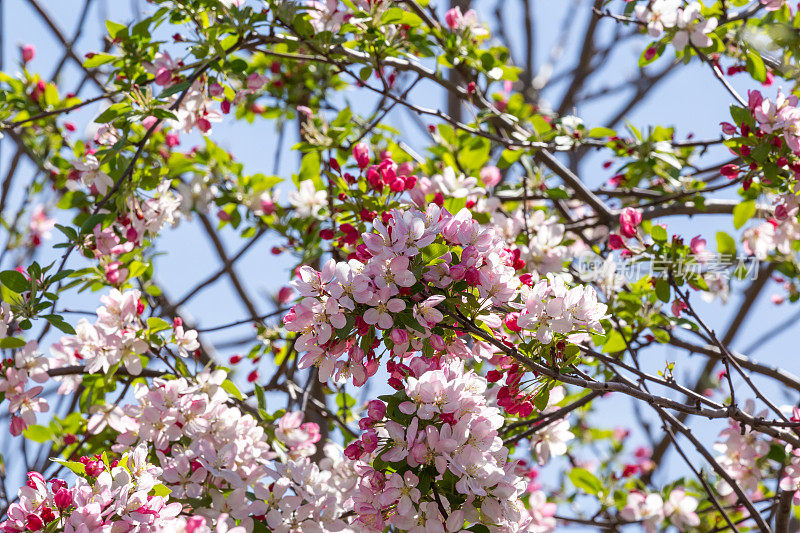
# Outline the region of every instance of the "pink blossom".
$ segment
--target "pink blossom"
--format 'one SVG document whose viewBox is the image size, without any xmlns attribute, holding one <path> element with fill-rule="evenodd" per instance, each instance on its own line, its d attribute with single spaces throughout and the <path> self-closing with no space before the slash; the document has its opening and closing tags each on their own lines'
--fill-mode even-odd
<svg viewBox="0 0 800 533">
<path fill-rule="evenodd" d="M 30 44 L 25 44 L 21 49 L 21 54 L 23 62 L 27 63 L 34 59 L 36 53 L 36 49 L 34 45 Z"/>
<path fill-rule="evenodd" d="M 624 237 L 631 238 L 636 236 L 636 229 L 642 221 L 642 215 L 641 211 L 630 207 L 625 207 L 620 214 L 620 232 Z"/>
</svg>

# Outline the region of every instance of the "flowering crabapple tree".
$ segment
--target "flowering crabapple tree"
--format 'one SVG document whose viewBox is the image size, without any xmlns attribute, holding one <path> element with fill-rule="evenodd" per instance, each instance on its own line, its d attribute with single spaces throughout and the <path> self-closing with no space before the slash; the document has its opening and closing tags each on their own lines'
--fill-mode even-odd
<svg viewBox="0 0 800 533">
<path fill-rule="evenodd" d="M 800 203 L 800 105 L 795 84 L 800 49 L 798 8 L 785 0 L 598 0 L 574 2 L 544 63 L 534 49 L 538 27 L 558 26 L 546 1 L 488 2 L 413 0 L 149 0 L 136 21 L 107 21 L 101 45 L 80 56 L 41 0 L 25 1 L 64 45 L 64 59 L 51 77 L 38 73 L 35 44 L 20 46 L 18 61 L 0 73 L 0 132 L 14 156 L 5 163 L 0 199 L 5 246 L 0 252 L 0 398 L 3 404 L 2 532 L 120 533 L 369 532 L 729 531 L 797 531 L 800 508 L 800 377 L 731 347 L 766 286 L 780 287 L 772 302 L 787 306 L 799 299 Z M 627 122 L 665 78 L 698 75 L 729 112 L 692 117 L 715 133 L 707 139 L 680 138 L 673 124 Z M 221 267 L 207 278 L 195 254 L 158 247 L 177 225 L 199 227 Z M 193 299 L 221 278 L 231 284 L 215 298 L 240 302 L 245 318 L 189 313 Z M 274 134 L 276 167 L 251 168 L 236 158 L 237 138 Z M 612 117 L 579 116 L 591 102 L 612 95 L 622 104 Z M 179 265 L 189 289 L 182 294 L 159 279 L 165 261 Z M 260 271 L 244 280 L 235 267 L 247 251 L 259 256 Z M 79 89 L 70 93 L 59 73 L 65 61 L 80 67 Z M 610 70 L 634 73 L 620 85 L 596 86 Z M 227 345 L 213 335 L 245 325 L 247 336 Z M 26 163 L 37 169 L 29 184 L 17 176 Z M 248 288 L 248 283 L 274 291 L 268 300 Z M 662 105 L 677 106 L 686 95 L 671 94 Z M 729 315 L 729 328 L 717 332 L 718 315 Z M 561 54 L 570 43 L 578 49 L 573 62 Z M 78 120 L 91 122 L 86 134 L 75 131 Z M 738 291 L 737 308 L 722 307 Z M 640 57 L 614 54 L 622 46 Z"/>
</svg>

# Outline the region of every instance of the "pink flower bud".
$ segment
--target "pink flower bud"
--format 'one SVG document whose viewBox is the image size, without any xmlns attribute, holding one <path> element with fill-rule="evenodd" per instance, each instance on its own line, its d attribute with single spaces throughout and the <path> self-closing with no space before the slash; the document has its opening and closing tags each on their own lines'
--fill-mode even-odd
<svg viewBox="0 0 800 533">
<path fill-rule="evenodd" d="M 105 469 L 105 465 L 100 461 L 88 461 L 85 466 L 86 473 L 88 476 L 95 477 L 99 476 Z"/>
<path fill-rule="evenodd" d="M 46 482 L 43 476 L 38 472 L 28 472 L 27 477 L 26 485 L 32 489 L 36 489 L 38 485 L 45 485 Z"/>
<path fill-rule="evenodd" d="M 366 431 L 362 437 L 363 447 L 363 452 L 370 453 L 376 450 L 378 446 L 378 437 L 377 432 L 373 429 L 369 429 L 371 430 Z"/>
<path fill-rule="evenodd" d="M 763 101 L 763 97 L 758 90 L 753 90 L 748 92 L 748 101 L 749 99 L 748 105 L 751 111 L 753 111 L 760 106 Z"/>
<path fill-rule="evenodd" d="M 720 170 L 720 174 L 727 177 L 731 179 L 735 178 L 739 174 L 739 169 L 738 165 L 734 164 L 728 164 L 723 166 Z"/>
<path fill-rule="evenodd" d="M 158 121 L 157 117 L 152 116 L 146 116 L 142 121 L 142 126 L 148 130 L 150 130 Z"/>
<path fill-rule="evenodd" d="M 386 405 L 380 400 L 371 400 L 367 406 L 367 414 L 370 419 L 375 421 L 379 421 L 383 419 L 385 415 L 386 411 Z"/>
<path fill-rule="evenodd" d="M 284 286 L 279 290 L 278 295 L 278 299 L 279 303 L 284 304 L 288 303 L 290 301 L 294 298 L 294 290 L 288 286 Z"/>
<path fill-rule="evenodd" d="M 353 155 L 358 165 L 362 170 L 368 166 L 370 161 L 369 147 L 364 143 L 357 143 L 353 148 Z"/>
<path fill-rule="evenodd" d="M 630 207 L 626 207 L 621 211 L 620 218 L 621 232 L 623 236 L 630 238 L 634 237 L 636 234 L 636 229 L 642 220 L 642 214 L 640 211 Z"/>
<path fill-rule="evenodd" d="M 212 126 L 209 120 L 205 118 L 199 118 L 197 121 L 197 126 L 199 130 L 203 133 L 207 133 L 211 130 Z"/>
<path fill-rule="evenodd" d="M 437 351 L 443 351 L 447 348 L 442 337 L 436 334 L 432 334 L 429 338 L 430 345 Z"/>
<path fill-rule="evenodd" d="M 223 88 L 220 84 L 215 82 L 209 85 L 209 92 L 210 96 L 214 97 L 218 97 L 222 95 L 224 93 L 224 89 Z"/>
<path fill-rule="evenodd" d="M 696 255 L 701 253 L 705 250 L 707 241 L 699 236 L 692 237 L 690 244 L 690 249 L 692 253 Z"/>
<path fill-rule="evenodd" d="M 680 317 L 681 312 L 689 307 L 684 302 L 679 300 L 675 300 L 672 304 L 671 309 L 673 316 Z"/>
<path fill-rule="evenodd" d="M 513 332 L 518 332 L 522 329 L 518 326 L 517 321 L 519 313 L 510 313 L 505 317 L 504 322 L 508 329 Z"/>
<path fill-rule="evenodd" d="M 525 401 L 518 406 L 517 413 L 520 417 L 527 417 L 531 415 L 533 411 L 533 406 L 531 402 Z"/>
<path fill-rule="evenodd" d="M 414 171 L 415 167 L 412 162 L 404 162 L 399 165 L 397 171 L 397 175 L 402 176 L 407 176 L 411 175 Z"/>
<path fill-rule="evenodd" d="M 409 341 L 409 336 L 406 330 L 402 329 L 393 329 L 390 335 L 391 340 L 396 344 L 404 344 Z"/>
<path fill-rule="evenodd" d="M 477 286 L 480 281 L 480 273 L 475 267 L 471 267 L 466 270 L 465 279 L 470 286 Z"/>
<path fill-rule="evenodd" d="M 736 126 L 728 122 L 722 122 L 721 125 L 722 130 L 724 134 L 729 135 L 734 135 L 738 132 Z"/>
<path fill-rule="evenodd" d="M 364 453 L 364 448 L 361 441 L 353 441 L 344 451 L 344 455 L 349 459 L 354 461 L 359 459 Z"/>
<path fill-rule="evenodd" d="M 27 44 L 22 47 L 21 53 L 23 62 L 27 63 L 31 61 L 35 57 L 36 51 L 35 46 L 31 44 Z"/>
<path fill-rule="evenodd" d="M 73 499 L 71 491 L 65 488 L 60 488 L 56 493 L 54 497 L 54 502 L 59 510 L 64 510 L 71 506 L 73 502 Z"/>
<path fill-rule="evenodd" d="M 10 433 L 14 436 L 19 436 L 27 427 L 27 423 L 20 417 L 15 415 L 11 417 L 10 428 Z"/>
<path fill-rule="evenodd" d="M 30 513 L 27 517 L 26 527 L 28 531 L 41 531 L 44 527 L 44 523 L 40 517 L 35 514 Z"/>
<path fill-rule="evenodd" d="M 482 168 L 480 172 L 480 177 L 481 179 L 487 187 L 494 187 L 501 181 L 502 177 L 500 170 L 495 166 L 487 166 Z"/>
<path fill-rule="evenodd" d="M 623 249 L 626 248 L 625 242 L 621 236 L 617 234 L 611 234 L 609 237 L 609 248 L 613 250 Z"/>
<path fill-rule="evenodd" d="M 247 81 L 247 85 L 248 89 L 253 90 L 257 90 L 261 88 L 266 82 L 266 77 L 255 72 L 248 77 Z"/>
<path fill-rule="evenodd" d="M 448 27 L 452 30 L 456 30 L 460 25 L 463 19 L 463 15 L 461 10 L 458 6 L 447 11 L 445 18 L 446 23 Z"/>
<path fill-rule="evenodd" d="M 171 82 L 172 78 L 172 73 L 168 68 L 161 67 L 156 71 L 155 78 L 155 83 L 160 86 L 166 86 Z"/>
</svg>

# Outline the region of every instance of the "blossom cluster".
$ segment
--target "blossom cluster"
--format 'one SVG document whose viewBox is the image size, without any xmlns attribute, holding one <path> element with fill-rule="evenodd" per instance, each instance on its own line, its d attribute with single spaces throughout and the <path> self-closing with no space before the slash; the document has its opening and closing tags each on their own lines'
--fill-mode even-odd
<svg viewBox="0 0 800 533">
<path fill-rule="evenodd" d="M 27 342 L 25 346 L 15 351 L 14 357 L 3 361 L 0 367 L 0 392 L 9 403 L 8 410 L 11 415 L 10 428 L 11 435 L 18 436 L 29 426 L 35 424 L 37 413 L 46 412 L 50 409 L 46 399 L 39 396 L 44 388 L 40 385 L 29 386 L 29 380 L 40 384 L 48 381 L 49 377 L 47 371 L 49 367 L 47 358 L 38 354 L 38 345 L 36 341 L 32 340 Z M 11 313 L 7 303 L 3 303 L 4 309 L 3 316 L 10 319 Z M 4 323 L 0 322 L 2 329 L 7 329 Z"/>
<path fill-rule="evenodd" d="M 19 500 L 9 507 L 6 520 L 0 524 L 0 530 L 6 533 L 18 533 L 32 531 L 54 531 L 53 526 L 66 533 L 100 533 L 108 531 L 146 532 L 157 531 L 174 531 L 172 524 L 183 508 L 181 503 L 171 502 L 159 488 L 158 477 L 161 472 L 159 468 L 147 462 L 147 451 L 143 445 L 122 456 L 120 460 L 109 463 L 105 457 L 81 458 L 80 462 L 68 464 L 78 476 L 74 485 L 70 486 L 62 479 L 47 480 L 38 472 L 29 472 L 27 484 L 19 489 Z"/>
<path fill-rule="evenodd" d="M 46 209 L 44 205 L 38 205 L 32 210 L 28 228 L 29 232 L 30 244 L 34 247 L 39 246 L 42 242 L 51 238 L 51 231 L 55 228 L 56 220 L 48 216 Z"/>
<path fill-rule="evenodd" d="M 721 454 L 715 458 L 717 462 L 743 491 L 752 493 L 758 490 L 759 483 L 763 476 L 758 461 L 769 452 L 769 443 L 757 432 L 733 420 L 729 420 L 729 426 L 720 433 L 719 440 L 714 446 L 714 450 Z M 732 487 L 722 478 L 718 483 L 717 490 L 720 494 L 733 500 L 737 498 Z M 747 399 L 742 410 L 746 413 L 757 418 L 763 418 L 767 413 L 766 409 L 755 414 L 755 402 L 751 399 Z"/>
<path fill-rule="evenodd" d="M 453 31 L 462 32 L 476 38 L 482 38 L 488 36 L 489 32 L 485 25 L 481 25 L 478 20 L 478 16 L 475 10 L 470 9 L 463 13 L 460 7 L 456 6 L 447 11 L 445 17 L 445 21 L 449 29 Z"/>
<path fill-rule="evenodd" d="M 799 99 L 793 95 L 785 96 L 780 90 L 774 101 L 765 97 L 758 91 L 754 90 L 749 92 L 748 106 L 750 111 L 755 119 L 760 130 L 767 134 L 781 134 L 787 145 L 793 152 L 800 152 L 800 110 L 798 106 Z M 742 131 L 743 136 L 748 132 Z"/>
<path fill-rule="evenodd" d="M 242 520 L 252 515 L 263 515 L 266 510 L 264 503 L 248 499 L 246 492 L 262 482 L 269 472 L 269 464 L 276 456 L 269 444 L 264 429 L 252 416 L 229 404 L 230 398 L 221 386 L 227 374 L 221 370 L 202 372 L 194 383 L 184 378 L 169 380 L 156 379 L 151 386 L 139 385 L 134 389 L 137 403 L 124 406 L 121 411 L 109 413 L 109 424 L 119 432 L 114 450 L 124 450 L 142 443 L 152 445 L 163 473 L 162 480 L 177 498 L 193 498 L 210 497 L 210 509 L 200 509 L 198 513 L 227 512 L 232 518 Z"/>
<path fill-rule="evenodd" d="M 513 531 L 528 531 L 534 517 L 521 511 L 524 505 L 518 500 L 524 493 L 527 483 L 517 475 L 517 462 L 509 458 L 509 453 L 498 434 L 503 418 L 498 407 L 488 404 L 487 379 L 465 369 L 463 360 L 454 359 L 448 362 L 417 357 L 411 360 L 407 368 L 404 388 L 392 396 L 370 402 L 367 416 L 359 423 L 365 432 L 344 451 L 353 460 L 361 460 L 359 467 L 361 477 L 353 497 L 358 523 L 367 531 L 380 531 L 389 524 L 403 530 L 462 531 L 466 523 L 490 525 L 492 530 Z"/>
<path fill-rule="evenodd" d="M 666 519 L 681 532 L 700 525 L 700 519 L 696 511 L 699 503 L 696 498 L 687 494 L 682 487 L 672 489 L 666 503 L 660 494 L 637 491 L 633 491 L 628 495 L 625 507 L 620 510 L 620 517 L 626 520 L 640 522 L 647 533 L 654 533 L 661 530 L 661 524 Z"/>
<path fill-rule="evenodd" d="M 264 498 L 267 507 L 266 522 L 270 529 L 276 533 L 290 533 L 296 531 L 330 532 L 357 531 L 349 527 L 349 520 L 345 518 L 353 509 L 352 491 L 356 486 L 359 476 L 354 463 L 345 458 L 340 447 L 332 442 L 324 446 L 324 457 L 318 464 L 305 457 L 277 464 L 272 474 L 275 481 L 269 485 L 267 493 L 256 492 L 257 496 Z"/>
<path fill-rule="evenodd" d="M 470 352 L 465 343 L 436 326 L 446 320 L 441 308 L 449 298 L 469 306 L 471 312 L 492 328 L 502 330 L 503 319 L 493 311 L 495 307 L 512 304 L 517 307 L 515 331 L 530 330 L 541 342 L 550 343 L 557 335 L 569 335 L 570 340 L 582 340 L 586 335 L 575 335 L 576 331 L 602 330 L 599 322 L 607 307 L 598 301 L 592 288 L 580 286 L 568 290 L 562 278 L 553 276 L 535 283 L 539 273 L 524 273 L 525 263 L 518 248 L 507 243 L 494 227 L 479 224 L 466 208 L 453 215 L 433 203 L 423 212 L 413 208 L 392 210 L 373 220 L 373 230 L 361 234 L 362 242 L 348 261 L 328 261 L 320 271 L 304 265 L 293 283 L 301 298 L 283 319 L 287 330 L 299 333 L 297 348 L 304 353 L 300 367 L 318 366 L 320 381 L 326 381 L 335 374 L 337 379 L 350 379 L 359 386 L 378 369 L 376 350 L 382 340 L 395 355 L 401 356 L 425 349 L 468 357 Z M 348 360 L 338 360 L 345 353 Z"/>
<path fill-rule="evenodd" d="M 300 367 L 320 366 L 320 380 L 325 381 L 336 371 L 337 377 L 352 378 L 359 386 L 377 370 L 374 346 L 360 347 L 352 330 L 361 337 L 372 335 L 375 329 L 386 331 L 396 353 L 402 355 L 420 347 L 420 341 L 431 337 L 433 328 L 445 318 L 437 307 L 445 298 L 444 292 L 457 282 L 473 290 L 488 304 L 505 303 L 515 295 L 519 281 L 509 263 L 511 256 L 492 230 L 481 226 L 466 209 L 454 216 L 432 203 L 424 213 L 415 209 L 391 211 L 373 221 L 374 231 L 363 233 L 354 258 L 346 262 L 328 261 L 320 273 L 307 265 L 300 268 L 300 278 L 292 282 L 302 298 L 283 319 L 286 329 L 300 333 L 296 348 L 306 352 Z M 447 244 L 442 255 L 429 257 L 433 243 Z M 445 350 L 444 342 L 438 336 L 431 344 L 438 349 Z M 349 361 L 336 361 L 346 351 Z M 456 246 L 461 248 L 460 258 L 454 254 Z"/>
<path fill-rule="evenodd" d="M 785 474 L 780 481 L 780 488 L 784 491 L 793 493 L 793 496 L 792 500 L 794 505 L 800 505 L 800 449 L 791 449 L 790 464 L 785 467 Z"/>
<path fill-rule="evenodd" d="M 568 289 L 563 277 L 550 274 L 545 278 L 539 281 L 531 287 L 523 286 L 521 293 L 522 303 L 514 305 L 520 311 L 507 315 L 506 324 L 511 329 L 521 334 L 529 331 L 536 339 L 545 344 L 553 342 L 557 334 L 563 335 L 566 341 L 575 343 L 589 341 L 589 332 L 602 332 L 603 328 L 600 322 L 606 315 L 607 306 L 599 301 L 595 289 L 590 286 L 578 285 Z"/>
<path fill-rule="evenodd" d="M 570 424 L 567 418 L 556 418 L 535 426 L 536 432 L 531 437 L 531 447 L 535 454 L 539 464 L 544 465 L 553 457 L 560 456 L 567 453 L 567 443 L 574 438 L 574 434 L 570 431 Z M 564 400 L 564 392 L 563 387 L 556 387 L 549 393 L 547 406 L 541 411 L 542 415 L 547 415 L 558 410 L 557 404 Z M 518 396 L 512 408 L 506 407 L 508 412 L 515 412 L 523 416 L 530 413 L 532 406 L 530 400 L 524 399 L 520 400 Z M 507 392 L 511 387 L 505 386 L 498 393 L 498 405 L 506 406 L 511 403 L 512 394 Z"/>
<path fill-rule="evenodd" d="M 220 111 L 212 107 L 213 101 L 210 97 L 209 91 L 203 79 L 197 79 L 189 88 L 175 111 L 176 120 L 170 119 L 170 124 L 175 128 L 189 134 L 196 128 L 204 134 L 210 134 L 213 122 L 219 122 L 223 119 Z M 178 101 L 179 94 L 170 98 L 173 104 Z"/>
<path fill-rule="evenodd" d="M 105 227 L 100 224 L 95 225 L 92 235 L 82 244 L 85 249 L 91 251 L 96 258 L 101 260 L 108 282 L 114 285 L 119 285 L 127 279 L 127 274 L 116 257 L 130 251 L 137 246 L 141 246 L 147 238 L 154 238 L 167 225 L 176 225 L 180 217 L 181 198 L 170 190 L 171 184 L 169 180 L 165 180 L 157 188 L 153 196 L 144 199 L 132 194 L 127 200 L 125 213 L 121 215 L 111 224 Z M 82 184 L 88 188 L 92 194 L 105 196 L 113 186 L 113 180 L 101 168 L 101 164 L 90 149 L 83 159 L 72 162 L 74 168 L 65 183 L 70 190 L 78 190 Z M 39 220 L 35 227 L 40 239 L 47 235 L 43 232 L 50 223 Z"/>
<path fill-rule="evenodd" d="M 672 44 L 678 50 L 682 50 L 690 44 L 699 48 L 705 48 L 711 45 L 712 41 L 708 34 L 714 31 L 717 27 L 717 19 L 713 17 L 707 19 L 701 14 L 702 7 L 699 2 L 690 2 L 684 6 L 682 0 L 655 0 L 644 4 L 637 5 L 634 12 L 638 20 L 647 25 L 647 32 L 652 36 L 658 38 L 666 31 L 674 30 L 672 37 Z"/>
<path fill-rule="evenodd" d="M 759 260 L 765 260 L 770 254 L 775 253 L 783 255 L 794 255 L 793 243 L 800 238 L 800 223 L 797 216 L 800 211 L 798 204 L 798 197 L 792 193 L 778 196 L 774 201 L 775 205 L 775 216 L 770 218 L 765 222 L 744 231 L 743 240 L 745 252 Z"/>
<path fill-rule="evenodd" d="M 106 372 L 121 363 L 130 374 L 139 375 L 143 369 L 142 356 L 151 349 L 143 334 L 147 327 L 142 317 L 144 306 L 140 300 L 141 292 L 133 289 L 122 292 L 113 288 L 109 294 L 101 297 L 101 301 L 104 305 L 97 309 L 97 321 L 93 324 L 82 318 L 76 326 L 76 335 L 63 337 L 59 342 L 50 348 L 53 356 L 50 360 L 50 368 L 58 368 L 82 363 L 88 373 Z M 171 340 L 184 355 L 198 348 L 197 332 L 183 329 L 182 322 L 178 319 L 174 325 Z M 64 376 L 56 378 L 62 382 L 59 393 L 66 394 L 76 389 L 80 382 L 80 376 Z"/>
<path fill-rule="evenodd" d="M 707 35 L 715 30 L 718 23 L 717 19 L 712 17 L 707 19 L 701 14 L 702 7 L 699 2 L 694 1 L 684 5 L 682 0 L 652 0 L 654 1 L 637 5 L 634 12 L 638 20 L 647 25 L 648 34 L 658 39 L 666 31 L 674 31 L 672 38 L 672 43 L 677 50 L 684 50 L 688 44 L 700 48 L 705 48 L 711 46 L 713 40 Z"/>
<path fill-rule="evenodd" d="M 356 14 L 338 0 L 310 0 L 305 3 L 308 9 L 309 21 L 317 32 L 329 31 L 334 33 L 338 32 L 342 25 L 349 20 Z M 354 0 L 353 4 L 358 9 L 374 15 L 379 15 L 385 10 L 389 3 L 389 0 Z"/>
</svg>

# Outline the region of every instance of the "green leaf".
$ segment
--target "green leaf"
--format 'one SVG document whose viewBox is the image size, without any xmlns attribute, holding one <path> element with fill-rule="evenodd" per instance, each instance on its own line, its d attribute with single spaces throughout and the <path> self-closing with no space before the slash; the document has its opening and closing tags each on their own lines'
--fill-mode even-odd
<svg viewBox="0 0 800 533">
<path fill-rule="evenodd" d="M 756 209 L 755 200 L 749 200 L 739 203 L 733 210 L 733 222 L 736 229 L 740 229 L 745 223 L 755 215 Z"/>
<path fill-rule="evenodd" d="M 172 326 L 160 317 L 149 317 L 147 321 L 148 328 L 151 334 L 168 329 Z"/>
<path fill-rule="evenodd" d="M 612 129 L 604 127 L 595 127 L 590 130 L 588 135 L 593 138 L 597 138 L 614 136 L 616 135 L 616 131 Z"/>
<path fill-rule="evenodd" d="M 113 61 L 118 57 L 110 54 L 102 53 L 98 53 L 100 54 L 95 54 L 88 58 L 84 61 L 83 65 L 88 68 L 94 68 L 99 66 Z"/>
<path fill-rule="evenodd" d="M 730 108 L 730 112 L 733 119 L 738 125 L 741 125 L 750 122 L 751 118 L 750 112 L 746 109 L 738 106 L 732 105 Z"/>
<path fill-rule="evenodd" d="M 656 340 L 660 343 L 667 343 L 670 341 L 671 337 L 670 333 L 663 329 L 653 327 L 651 330 Z"/>
<path fill-rule="evenodd" d="M 53 434 L 51 430 L 47 427 L 40 425 L 32 425 L 25 429 L 23 432 L 24 437 L 35 442 L 42 443 L 52 440 Z"/>
<path fill-rule="evenodd" d="M 112 121 L 121 116 L 127 112 L 131 111 L 131 107 L 127 103 L 122 102 L 113 104 L 101 113 L 94 121 L 96 123 L 107 123 Z"/>
<path fill-rule="evenodd" d="M 244 395 L 243 395 L 232 381 L 226 379 L 221 385 L 222 389 L 229 393 L 232 396 L 241 401 L 245 399 Z"/>
<path fill-rule="evenodd" d="M 85 465 L 79 462 L 75 461 L 68 461 L 54 458 L 53 461 L 67 468 L 76 474 L 82 477 L 86 475 Z"/>
<path fill-rule="evenodd" d="M 116 38 L 120 33 L 127 30 L 127 26 L 114 22 L 110 20 L 106 20 L 105 25 L 107 29 L 109 34 L 112 38 Z"/>
<path fill-rule="evenodd" d="M 314 151 L 308 153 L 303 156 L 299 173 L 299 181 L 312 180 L 318 190 L 325 188 L 320 176 L 321 161 L 319 152 Z"/>
<path fill-rule="evenodd" d="M 668 303 L 670 299 L 671 292 L 669 282 L 665 279 L 661 278 L 656 281 L 655 287 L 655 291 L 658 298 L 663 302 Z"/>
<path fill-rule="evenodd" d="M 570 198 L 570 194 L 564 189 L 560 187 L 556 188 L 548 189 L 544 192 L 548 197 L 552 199 L 566 199 Z"/>
<path fill-rule="evenodd" d="M 60 315 L 45 315 L 41 318 L 43 318 L 49 322 L 53 326 L 65 333 L 72 335 L 76 333 L 73 327 L 68 323 L 64 321 Z"/>
<path fill-rule="evenodd" d="M 531 123 L 538 135 L 541 135 L 550 131 L 552 128 L 551 124 L 544 119 L 541 115 L 536 115 L 531 119 Z"/>
<path fill-rule="evenodd" d="M 153 495 L 165 497 L 169 495 L 173 491 L 166 486 L 162 484 L 157 484 L 152 488 Z"/>
<path fill-rule="evenodd" d="M 381 18 L 381 25 L 400 23 L 403 19 L 404 10 L 398 7 L 393 7 L 388 9 Z"/>
<path fill-rule="evenodd" d="M 22 293 L 30 289 L 30 283 L 23 274 L 15 270 L 9 270 L 7 271 L 0 272 L 0 283 L 17 293 Z"/>
<path fill-rule="evenodd" d="M 182 82 L 171 86 L 162 91 L 159 95 L 159 98 L 162 99 L 169 97 L 173 95 L 181 92 L 189 88 L 191 84 L 189 80 Z"/>
<path fill-rule="evenodd" d="M 488 161 L 490 154 L 491 144 L 488 139 L 481 137 L 472 137 L 466 142 L 464 147 L 458 153 L 458 160 L 461 166 L 466 169 L 471 169 L 478 170 Z"/>
<path fill-rule="evenodd" d="M 736 255 L 736 243 L 731 236 L 724 232 L 721 231 L 716 234 L 717 248 L 717 253 L 725 255 Z"/>
<path fill-rule="evenodd" d="M 266 402 L 264 389 L 259 385 L 255 383 L 255 393 L 257 400 L 259 408 L 260 409 L 266 410 Z"/>
<path fill-rule="evenodd" d="M 763 82 L 766 80 L 767 72 L 764 62 L 760 54 L 752 50 L 748 50 L 746 60 L 746 68 L 748 72 L 756 81 Z"/>
<path fill-rule="evenodd" d="M 658 225 L 653 225 L 651 231 L 651 235 L 655 242 L 661 243 L 665 243 L 667 240 L 667 232 L 662 226 Z"/>
<path fill-rule="evenodd" d="M 603 352 L 608 353 L 613 353 L 622 351 L 627 348 L 627 344 L 625 340 L 621 334 L 617 330 L 613 330 L 609 333 L 607 342 L 603 346 Z"/>
<path fill-rule="evenodd" d="M 539 411 L 543 411 L 546 408 L 549 401 L 549 397 L 550 389 L 547 387 L 543 387 L 541 391 L 536 396 L 534 399 L 534 405 Z"/>
<path fill-rule="evenodd" d="M 593 474 L 587 470 L 582 468 L 573 468 L 568 475 L 568 476 L 577 489 L 582 490 L 588 494 L 596 495 L 600 493 L 603 487 L 601 481 Z"/>
<path fill-rule="evenodd" d="M 26 343 L 24 340 L 16 337 L 7 337 L 0 340 L 0 348 L 5 349 L 15 349 L 24 347 Z"/>
<path fill-rule="evenodd" d="M 148 265 L 143 263 L 139 261 L 133 261 L 129 267 L 129 278 L 136 278 L 140 276 L 146 272 L 148 268 Z"/>
</svg>

